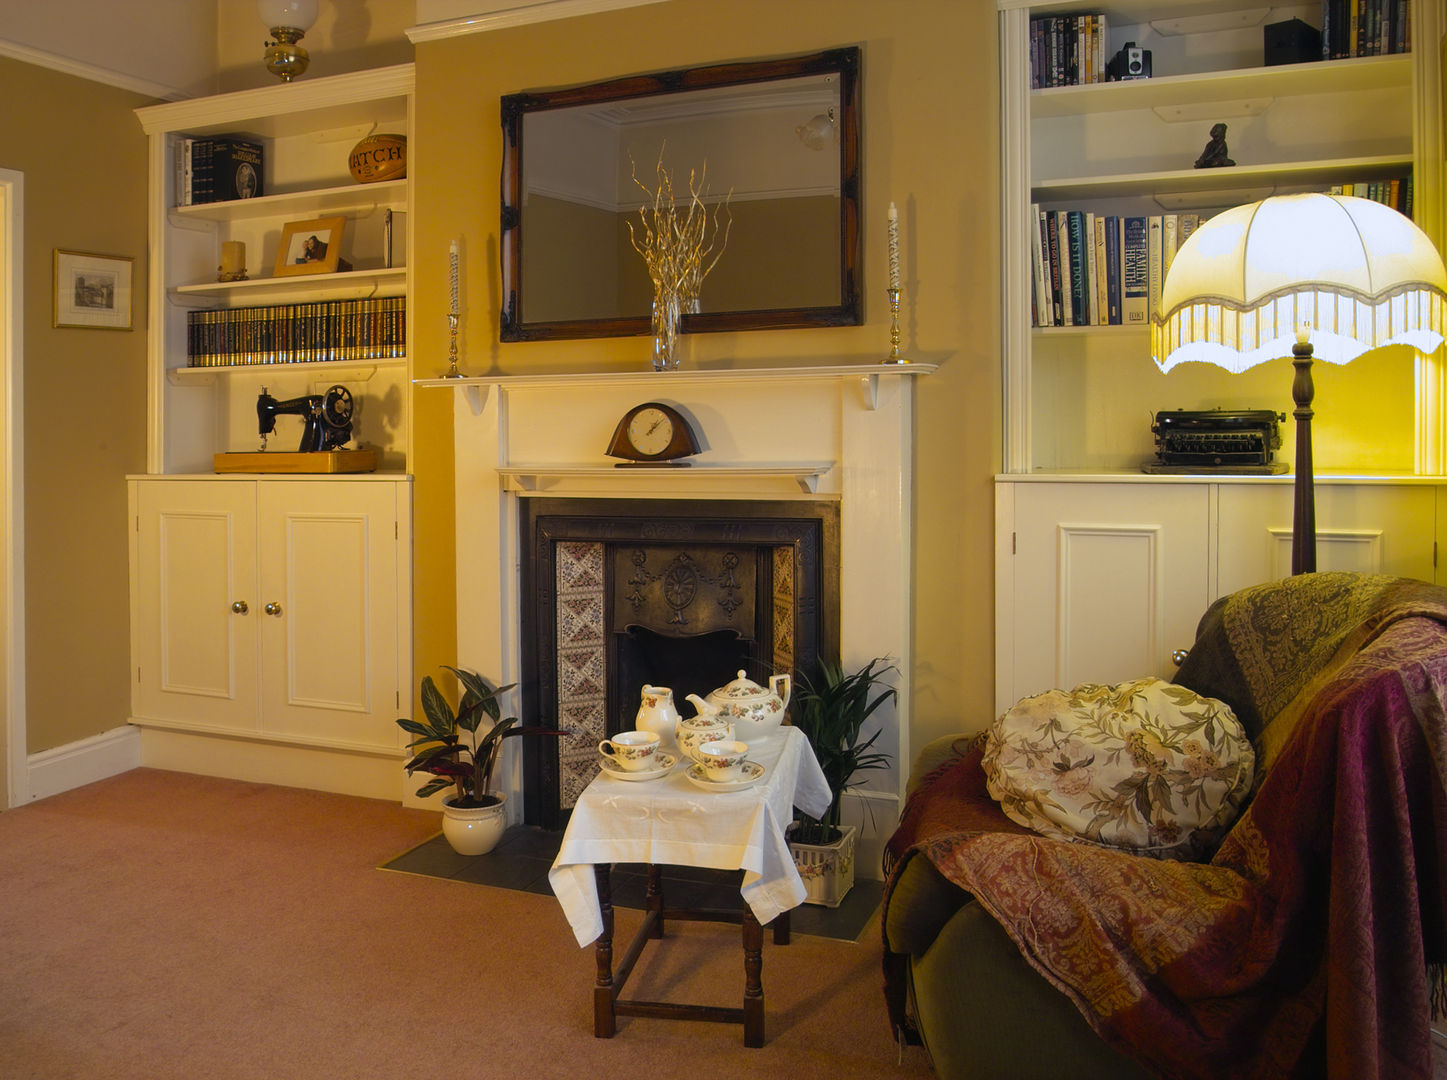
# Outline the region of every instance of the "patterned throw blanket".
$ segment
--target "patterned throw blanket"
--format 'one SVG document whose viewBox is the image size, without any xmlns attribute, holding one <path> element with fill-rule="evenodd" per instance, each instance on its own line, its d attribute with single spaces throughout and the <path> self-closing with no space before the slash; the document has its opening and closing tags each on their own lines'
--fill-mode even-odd
<svg viewBox="0 0 1447 1080">
<path fill-rule="evenodd" d="M 944 876 L 966 890 L 1004 927 L 1029 963 L 1065 994 L 1106 1041 L 1163 1077 L 1431 1077 L 1430 1004 L 1447 947 L 1447 589 L 1345 573 L 1304 576 L 1234 594 L 1208 612 L 1180 681 L 1203 694 L 1226 699 L 1270 752 L 1253 800 L 1209 864 L 1146 859 L 1106 848 L 1041 837 L 1013 825 L 987 797 L 977 745 L 927 778 L 911 799 L 885 856 L 890 867 L 885 902 L 909 858 L 928 857 Z M 886 991 L 895 1020 L 903 1018 L 902 988 L 887 976 Z"/>
</svg>

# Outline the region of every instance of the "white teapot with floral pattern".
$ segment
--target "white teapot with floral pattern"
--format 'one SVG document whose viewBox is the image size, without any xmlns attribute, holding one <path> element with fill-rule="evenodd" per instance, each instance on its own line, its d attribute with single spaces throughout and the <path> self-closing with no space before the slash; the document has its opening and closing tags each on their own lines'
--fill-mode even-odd
<svg viewBox="0 0 1447 1080">
<path fill-rule="evenodd" d="M 720 717 L 734 724 L 737 739 L 746 742 L 754 742 L 774 732 L 781 725 L 791 694 L 791 676 L 786 673 L 770 676 L 768 688 L 763 687 L 747 678 L 744 670 L 739 670 L 736 680 L 707 694 L 707 701 L 717 707 Z"/>
</svg>

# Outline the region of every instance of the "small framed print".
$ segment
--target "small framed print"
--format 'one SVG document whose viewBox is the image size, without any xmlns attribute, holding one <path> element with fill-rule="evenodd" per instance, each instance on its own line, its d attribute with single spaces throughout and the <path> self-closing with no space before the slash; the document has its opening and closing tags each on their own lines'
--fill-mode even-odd
<svg viewBox="0 0 1447 1080">
<path fill-rule="evenodd" d="M 346 218 L 337 216 L 288 223 L 284 226 L 274 269 L 274 276 L 306 275 L 337 272 Z"/>
<path fill-rule="evenodd" d="M 53 326 L 126 330 L 132 330 L 132 292 L 133 258 L 68 251 L 54 249 Z"/>
</svg>

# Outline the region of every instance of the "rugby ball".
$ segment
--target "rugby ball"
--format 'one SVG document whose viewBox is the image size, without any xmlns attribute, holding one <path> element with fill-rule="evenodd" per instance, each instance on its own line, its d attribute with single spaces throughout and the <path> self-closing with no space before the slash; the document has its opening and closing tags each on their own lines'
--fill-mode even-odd
<svg viewBox="0 0 1447 1080">
<path fill-rule="evenodd" d="M 406 136 L 398 134 L 374 134 L 366 137 L 354 146 L 349 156 L 349 168 L 354 179 L 361 183 L 370 183 L 404 178 L 406 174 Z"/>
</svg>

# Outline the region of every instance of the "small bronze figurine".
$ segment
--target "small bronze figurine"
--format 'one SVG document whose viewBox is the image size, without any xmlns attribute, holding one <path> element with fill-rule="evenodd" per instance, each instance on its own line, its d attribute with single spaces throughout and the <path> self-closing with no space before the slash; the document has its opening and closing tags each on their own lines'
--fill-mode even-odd
<svg viewBox="0 0 1447 1080">
<path fill-rule="evenodd" d="M 1223 123 L 1217 123 L 1211 128 L 1210 139 L 1199 158 L 1195 162 L 1195 168 L 1209 168 L 1234 166 L 1235 162 L 1228 155 L 1225 137 L 1227 126 Z"/>
</svg>

